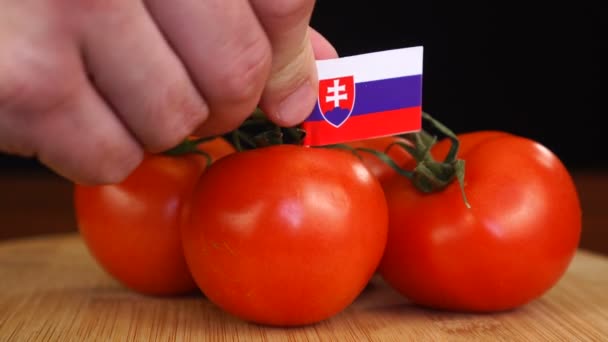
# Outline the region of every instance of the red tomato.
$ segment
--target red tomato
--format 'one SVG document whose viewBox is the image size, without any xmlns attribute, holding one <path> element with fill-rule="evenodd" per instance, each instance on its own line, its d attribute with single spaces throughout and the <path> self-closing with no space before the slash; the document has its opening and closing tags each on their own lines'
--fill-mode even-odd
<svg viewBox="0 0 608 342">
<path fill-rule="evenodd" d="M 537 142 L 518 136 L 488 132 L 476 132 L 460 136 L 462 145 L 461 157 L 466 161 L 465 190 L 471 209 L 464 205 L 458 182 L 454 181 L 441 192 L 426 194 L 416 190 L 407 179 L 397 177 L 385 188 L 389 209 L 389 235 L 386 249 L 379 271 L 389 285 L 414 302 L 429 307 L 462 311 L 496 311 L 515 308 L 536 299 L 550 289 L 561 277 L 566 270 L 578 246 L 581 230 L 581 209 L 575 186 L 565 166 L 551 151 Z M 438 148 L 447 150 L 443 143 Z"/>
<path fill-rule="evenodd" d="M 202 156 L 190 154 L 180 156 L 148 155 L 136 170 L 124 181 L 115 185 L 92 186 L 75 185 L 75 208 L 78 228 L 89 250 L 99 263 L 107 272 L 124 285 L 138 292 L 154 295 L 166 295 L 183 293 L 197 288 L 189 272 L 183 256 L 179 230 L 182 208 L 191 194 L 195 183 L 206 166 L 206 160 Z M 200 149 L 206 152 L 214 159 L 220 158 L 234 150 L 223 138 L 200 144 Z"/>
<path fill-rule="evenodd" d="M 197 184 L 188 221 L 182 228 L 182 238 L 186 260 L 199 287 L 208 298 L 222 309 L 242 319 L 262 324 L 288 326 L 314 323 L 332 316 L 347 307 L 365 287 L 378 265 L 385 246 L 388 222 L 386 202 L 380 185 L 355 155 L 337 150 L 304 147 L 291 145 L 276 145 L 269 147 L 233 154 L 212 165 Z"/>
<path fill-rule="evenodd" d="M 410 144 L 406 139 L 395 136 L 384 137 L 357 141 L 347 144 L 354 148 L 366 148 L 385 153 L 400 167 L 405 167 L 413 162 L 413 158 L 406 150 L 399 146 L 395 145 L 391 146 L 392 144 L 399 143 Z M 363 162 L 373 175 L 383 184 L 389 180 L 389 179 L 398 175 L 396 171 L 388 164 L 373 154 L 365 151 L 360 151 L 359 154 L 362 158 Z"/>
<path fill-rule="evenodd" d="M 463 133 L 458 135 L 459 141 L 460 143 L 458 151 L 458 157 L 467 154 L 470 149 L 483 142 L 499 137 L 509 136 L 512 134 L 503 131 L 487 130 L 478 131 Z M 449 151 L 452 144 L 450 139 L 444 138 L 435 144 L 430 152 L 437 161 L 442 161 Z"/>
</svg>

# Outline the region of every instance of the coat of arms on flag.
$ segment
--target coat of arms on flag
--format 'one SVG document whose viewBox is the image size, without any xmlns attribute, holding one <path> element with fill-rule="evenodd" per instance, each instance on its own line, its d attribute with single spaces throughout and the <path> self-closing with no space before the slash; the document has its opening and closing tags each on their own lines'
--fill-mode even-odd
<svg viewBox="0 0 608 342">
<path fill-rule="evenodd" d="M 355 95 L 354 76 L 345 76 L 343 77 L 320 80 L 318 94 L 318 104 L 321 114 L 328 123 L 337 128 L 341 126 L 349 117 L 352 111 L 354 103 Z"/>
<path fill-rule="evenodd" d="M 364 54 L 333 59 L 317 61 L 319 80 L 318 102 L 310 116 L 301 124 L 306 134 L 303 141 L 305 146 L 325 145 L 418 131 L 422 129 L 422 47 L 412 47 Z"/>
</svg>

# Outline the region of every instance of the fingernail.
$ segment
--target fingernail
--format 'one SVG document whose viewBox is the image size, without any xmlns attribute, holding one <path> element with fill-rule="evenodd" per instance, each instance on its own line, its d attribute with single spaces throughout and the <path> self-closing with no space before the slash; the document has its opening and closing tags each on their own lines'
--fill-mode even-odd
<svg viewBox="0 0 608 342">
<path fill-rule="evenodd" d="M 308 80 L 299 87 L 281 102 L 278 109 L 277 118 L 283 125 L 290 126 L 298 124 L 310 115 L 316 101 L 317 96 L 310 82 Z"/>
</svg>

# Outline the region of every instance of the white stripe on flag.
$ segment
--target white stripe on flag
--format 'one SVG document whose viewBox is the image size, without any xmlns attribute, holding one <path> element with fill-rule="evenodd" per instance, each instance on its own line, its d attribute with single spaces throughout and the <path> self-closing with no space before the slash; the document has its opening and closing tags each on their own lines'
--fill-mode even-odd
<svg viewBox="0 0 608 342">
<path fill-rule="evenodd" d="M 355 83 L 422 74 L 423 50 L 422 46 L 408 48 L 388 50 L 379 52 L 369 53 L 326 60 L 320 60 L 316 62 L 318 71 L 319 79 L 328 79 L 350 75 L 354 75 Z"/>
</svg>

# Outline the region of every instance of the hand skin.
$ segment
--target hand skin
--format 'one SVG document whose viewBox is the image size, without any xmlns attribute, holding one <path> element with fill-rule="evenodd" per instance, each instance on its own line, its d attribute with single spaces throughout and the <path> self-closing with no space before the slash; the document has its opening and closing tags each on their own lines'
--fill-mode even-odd
<svg viewBox="0 0 608 342">
<path fill-rule="evenodd" d="M 121 181 L 139 165 L 145 152 L 159 152 L 174 146 L 190 134 L 205 136 L 223 133 L 235 128 L 258 106 L 277 124 L 288 126 L 300 123 L 312 110 L 316 98 L 318 82 L 314 60 L 338 57 L 331 44 L 308 26 L 315 0 L 146 0 L 142 1 L 96 0 L 0 0 L 0 152 L 36 158 L 55 172 L 77 183 L 88 184 L 109 184 Z"/>
</svg>

